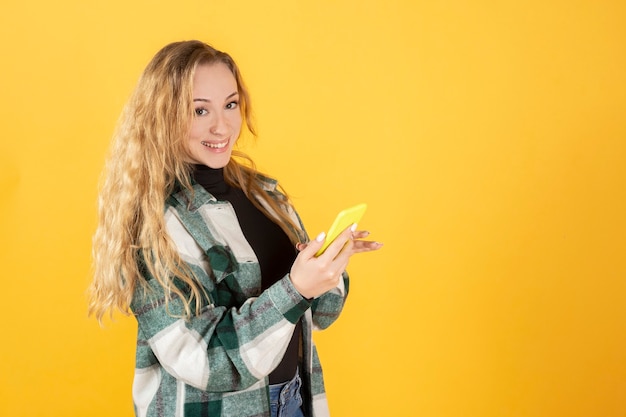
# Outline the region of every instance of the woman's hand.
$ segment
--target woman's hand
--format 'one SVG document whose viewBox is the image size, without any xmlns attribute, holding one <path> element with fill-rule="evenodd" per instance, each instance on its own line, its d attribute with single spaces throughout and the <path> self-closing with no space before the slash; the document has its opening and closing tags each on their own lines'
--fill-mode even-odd
<svg viewBox="0 0 626 417">
<path fill-rule="evenodd" d="M 368 231 L 353 231 L 354 244 L 354 248 L 353 253 L 357 253 L 376 250 L 381 248 L 383 245 L 382 243 L 374 241 L 368 241 L 358 240 L 369 236 L 370 232 Z M 295 248 L 299 251 L 303 251 L 308 245 L 308 243 L 298 243 Z"/>
<path fill-rule="evenodd" d="M 336 287 L 339 283 L 352 255 L 358 253 L 380 249 L 383 245 L 379 242 L 359 240 L 369 235 L 368 231 L 353 231 L 352 228 L 347 228 L 330 244 L 323 254 L 318 257 L 314 255 L 322 246 L 326 237 L 324 233 L 320 234 L 315 240 L 305 244 L 298 244 L 297 248 L 300 252 L 292 266 L 290 275 L 293 285 L 304 298 L 314 298 Z"/>
</svg>

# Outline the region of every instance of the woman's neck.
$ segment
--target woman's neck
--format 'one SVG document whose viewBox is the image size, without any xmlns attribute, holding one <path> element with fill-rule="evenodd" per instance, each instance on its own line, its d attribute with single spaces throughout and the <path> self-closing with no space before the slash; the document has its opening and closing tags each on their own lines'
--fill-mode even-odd
<svg viewBox="0 0 626 417">
<path fill-rule="evenodd" d="M 214 195 L 219 194 L 223 194 L 228 191 L 229 187 L 224 178 L 224 168 L 219 168 L 215 169 L 202 165 L 195 165 L 192 174 L 195 181 L 206 189 L 210 193 Z"/>
</svg>

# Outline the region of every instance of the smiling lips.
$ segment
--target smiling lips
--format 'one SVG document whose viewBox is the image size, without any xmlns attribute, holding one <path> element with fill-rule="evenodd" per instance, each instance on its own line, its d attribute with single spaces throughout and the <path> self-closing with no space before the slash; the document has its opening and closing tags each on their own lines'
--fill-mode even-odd
<svg viewBox="0 0 626 417">
<path fill-rule="evenodd" d="M 225 141 L 216 143 L 212 142 L 201 141 L 201 144 L 206 147 L 217 150 L 223 149 L 227 146 L 229 141 L 227 140 Z"/>
</svg>

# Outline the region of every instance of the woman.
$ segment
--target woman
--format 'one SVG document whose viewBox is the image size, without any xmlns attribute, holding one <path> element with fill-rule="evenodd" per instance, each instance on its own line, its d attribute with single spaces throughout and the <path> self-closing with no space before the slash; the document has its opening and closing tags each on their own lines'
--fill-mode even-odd
<svg viewBox="0 0 626 417">
<path fill-rule="evenodd" d="M 342 309 L 349 285 L 345 269 L 353 253 L 377 250 L 381 243 L 361 240 L 368 233 L 347 228 L 319 258 L 314 256 L 324 241 L 324 233 L 306 244 L 306 234 L 286 195 L 280 192 L 275 181 L 258 173 L 249 158 L 233 149 L 243 125 L 254 134 L 249 97 L 236 64 L 230 56 L 197 40 L 167 44 L 148 64 L 120 119 L 107 165 L 99 202 L 99 224 L 94 239 L 95 276 L 91 288 L 90 313 L 101 319 L 106 312 L 115 309 L 133 313 L 138 322 L 136 370 L 132 389 L 136 416 L 254 416 L 267 415 L 322 416 L 328 414 L 320 365 L 311 336 L 312 328 L 325 328 L 335 321 Z"/>
</svg>

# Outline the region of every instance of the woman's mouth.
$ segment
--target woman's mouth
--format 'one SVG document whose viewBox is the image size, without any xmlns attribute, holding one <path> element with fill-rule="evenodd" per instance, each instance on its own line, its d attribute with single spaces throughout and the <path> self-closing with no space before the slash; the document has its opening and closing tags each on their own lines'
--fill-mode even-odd
<svg viewBox="0 0 626 417">
<path fill-rule="evenodd" d="M 211 142 L 201 141 L 201 144 L 206 147 L 213 149 L 222 149 L 226 147 L 227 146 L 229 141 L 227 139 L 226 141 L 218 142 Z"/>
</svg>

